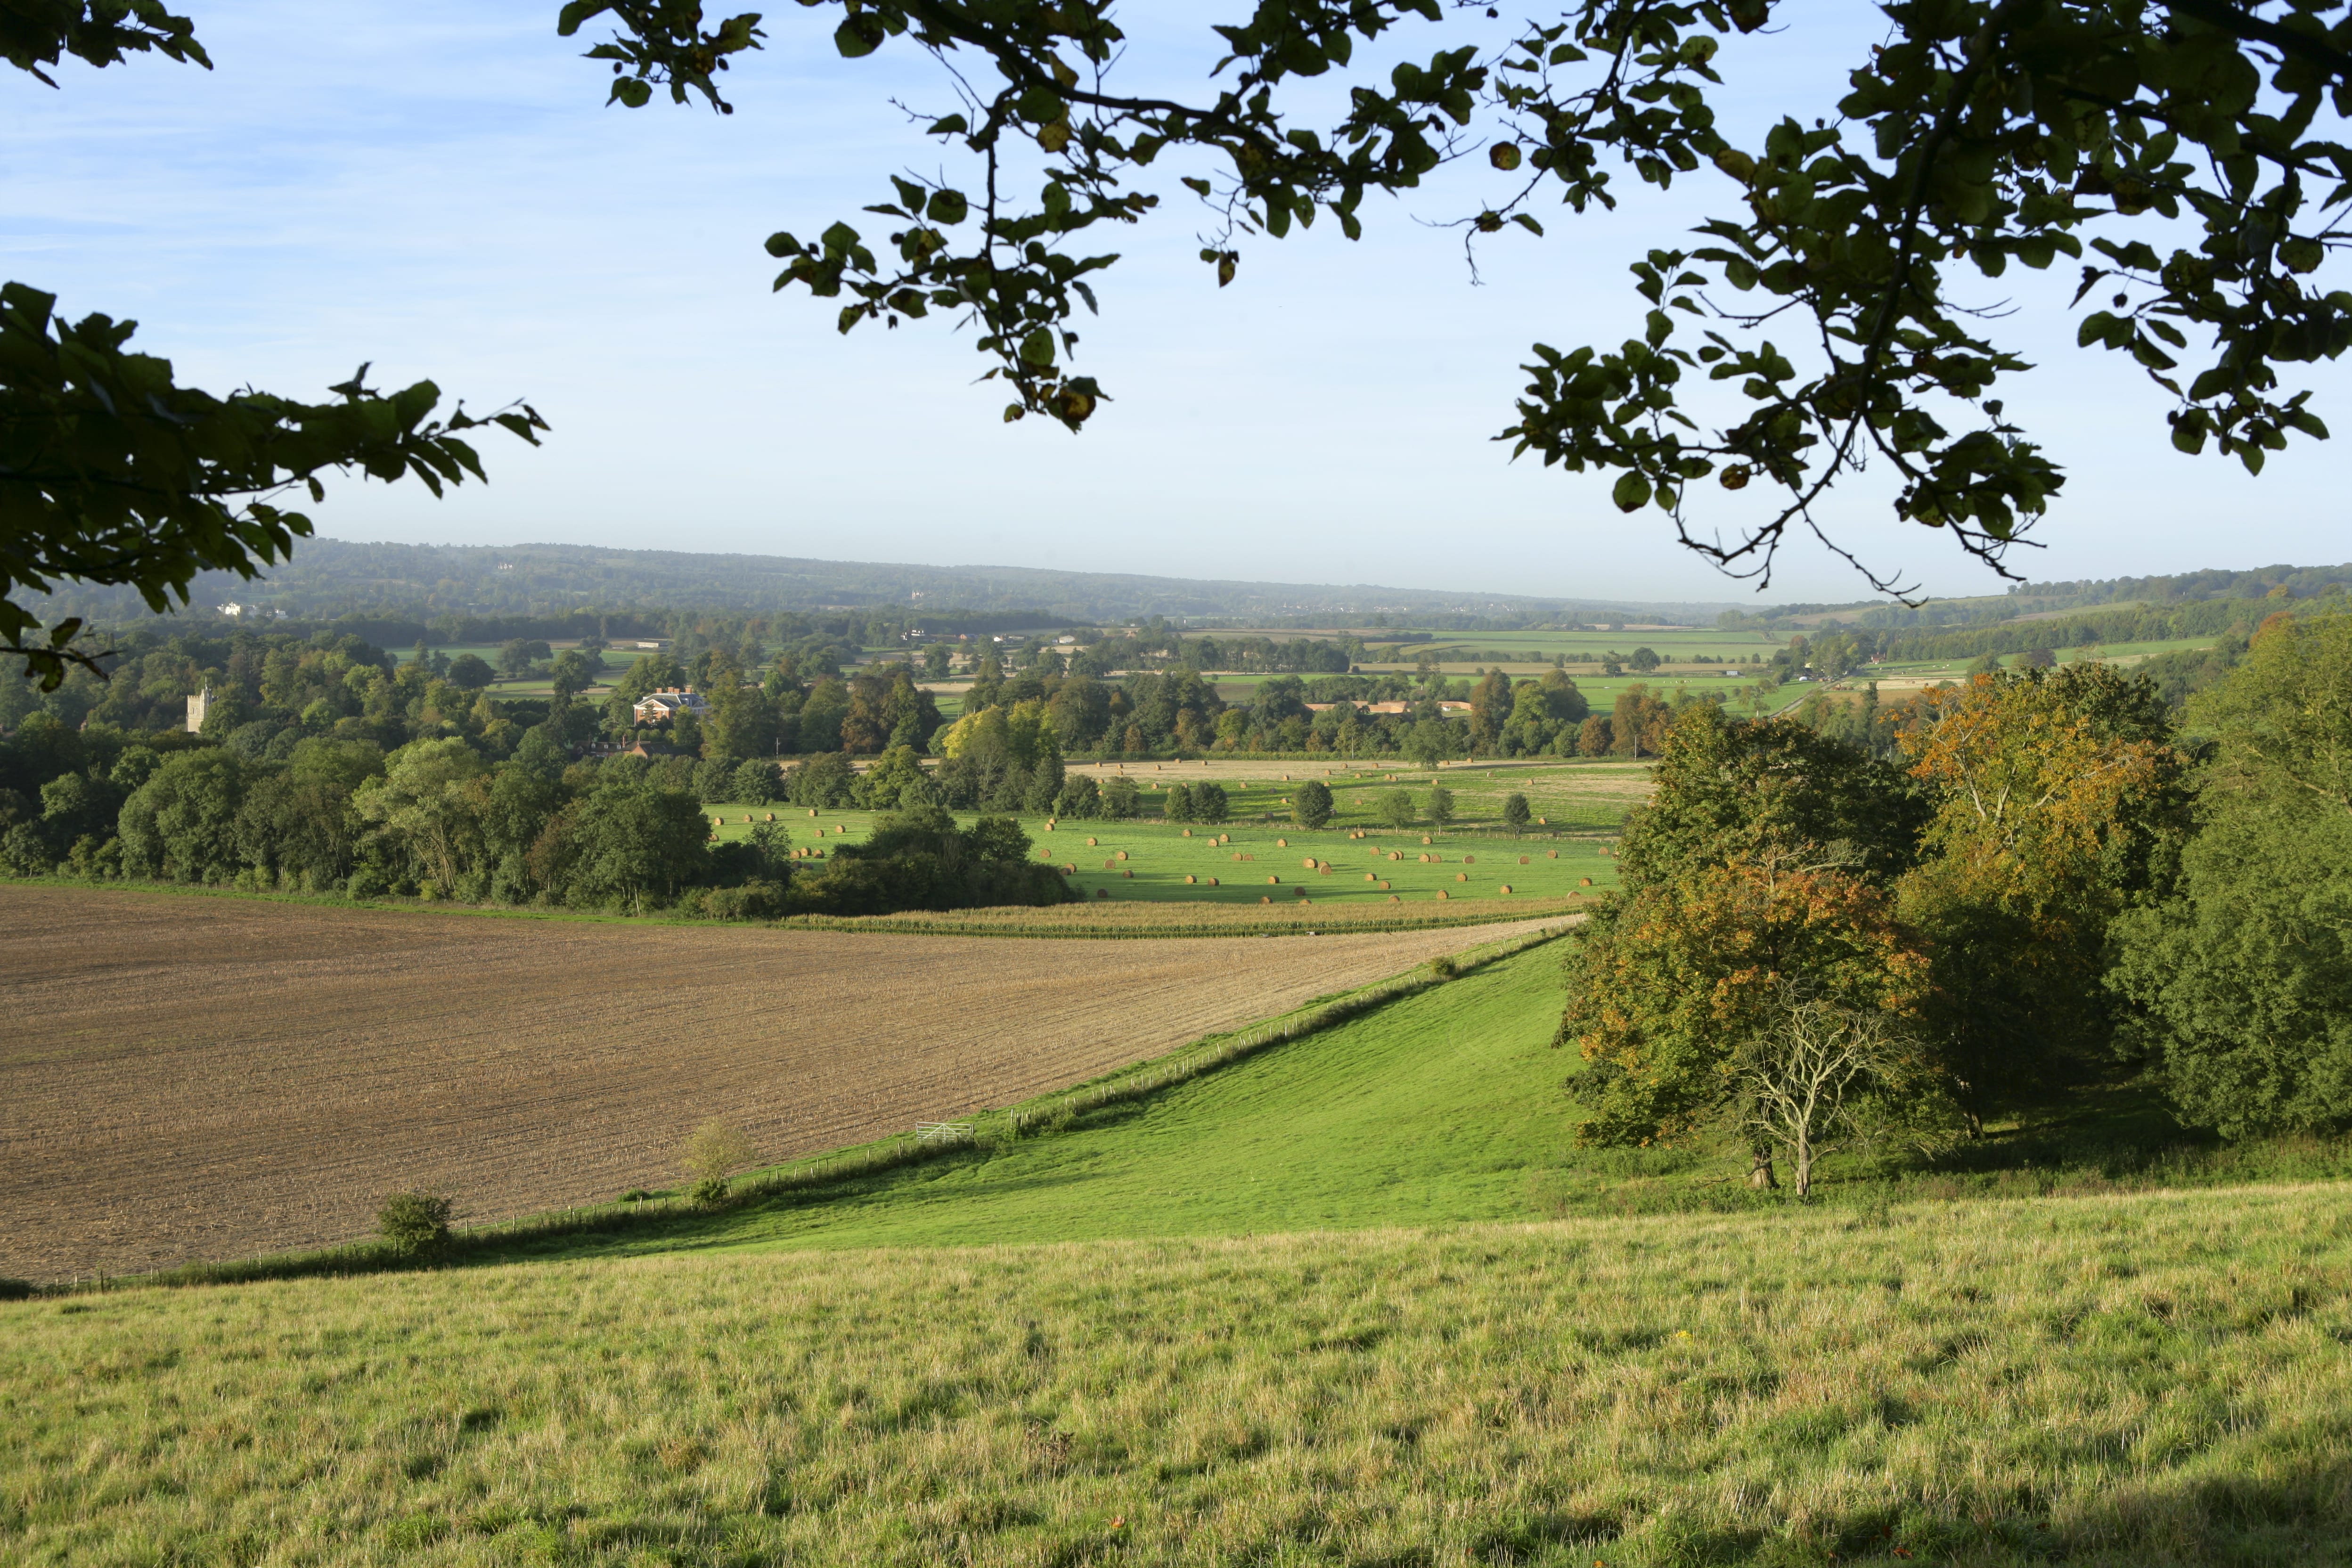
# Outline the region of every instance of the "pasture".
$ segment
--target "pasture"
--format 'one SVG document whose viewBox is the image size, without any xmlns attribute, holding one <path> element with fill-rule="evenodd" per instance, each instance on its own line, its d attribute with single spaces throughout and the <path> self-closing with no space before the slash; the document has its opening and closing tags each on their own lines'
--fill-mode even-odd
<svg viewBox="0 0 2352 1568">
<path fill-rule="evenodd" d="M 1339 764 L 1310 756 L 1296 762 L 1072 763 L 1072 775 L 1136 782 L 1147 816 L 1124 820 L 1022 818 L 1039 858 L 1074 868 L 1070 880 L 1088 901 L 1183 900 L 1222 905 L 1271 902 L 1389 906 L 1467 899 L 1529 900 L 1549 904 L 1604 890 L 1617 881 L 1610 837 L 1650 788 L 1647 767 L 1633 763 L 1471 763 L 1429 772 L 1404 765 Z M 710 807 L 722 839 L 741 837 L 772 812 L 790 829 L 795 849 L 819 852 L 866 838 L 878 814 L 737 804 Z M 1234 820 L 1214 826 L 1170 824 L 1160 816 L 1171 784 L 1216 781 L 1227 791 Z M 1444 829 L 1422 819 L 1410 828 L 1392 828 L 1380 817 L 1380 801 L 1389 790 L 1404 789 L 1424 811 L 1432 786 L 1454 792 L 1458 820 Z M 1336 815 L 1321 830 L 1303 829 L 1287 821 L 1296 787 L 1312 778 L 1333 791 Z M 1502 803 L 1510 793 L 1525 793 L 1539 823 L 1516 837 L 1501 826 Z"/>
<path fill-rule="evenodd" d="M 2352 1192 L 2334 1187 L 1682 1218 L 845 1252 L 684 1255 L 0 1303 L 0 1553 L 17 1563 L 1529 1563 L 1641 1568 L 1709 1563 L 2150 1565 L 2337 1563 L 2352 1527 L 2343 1424 L 2352 1401 Z"/>
<path fill-rule="evenodd" d="M 1045 1092 L 1402 970 L 1478 939 L 1457 931 L 1137 942 L 1041 942 L 489 917 L 445 911 L 338 909 L 226 897 L 17 885 L 1 888 L 0 1062 L 0 1274 L 50 1279 L 330 1243 L 364 1233 L 383 1194 L 419 1185 L 450 1191 L 477 1220 L 544 1210 L 670 1180 L 677 1141 L 707 1118 L 733 1120 L 771 1160 L 835 1147 Z"/>
</svg>

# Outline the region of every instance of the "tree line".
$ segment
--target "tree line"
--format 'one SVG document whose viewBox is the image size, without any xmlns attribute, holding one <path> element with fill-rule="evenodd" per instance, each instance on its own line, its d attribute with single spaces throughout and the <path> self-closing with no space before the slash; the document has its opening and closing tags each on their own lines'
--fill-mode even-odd
<svg viewBox="0 0 2352 1568">
<path fill-rule="evenodd" d="M 1742 721 L 1708 704 L 1688 704 L 1665 730 L 1655 797 L 1627 819 L 1622 889 L 1573 939 L 1560 1042 L 1579 1047 L 1588 1066 L 1573 1086 L 1591 1111 L 1579 1136 L 1597 1144 L 1712 1139 L 1743 1151 L 1761 1185 L 1785 1156 L 1802 1193 L 1827 1147 L 1935 1148 L 2032 1099 L 2131 1075 L 2158 1084 L 2185 1121 L 2231 1135 L 2343 1127 L 2352 1113 L 2352 615 L 2270 617 L 2225 681 L 2191 702 L 2188 731 L 2149 679 L 2095 664 L 1981 673 L 1908 704 L 1890 755 L 1789 718 Z"/>
</svg>

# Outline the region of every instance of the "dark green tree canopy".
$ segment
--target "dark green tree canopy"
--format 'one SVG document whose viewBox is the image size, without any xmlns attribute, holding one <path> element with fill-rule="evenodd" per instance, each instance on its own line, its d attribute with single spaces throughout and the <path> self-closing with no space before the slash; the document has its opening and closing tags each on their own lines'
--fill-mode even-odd
<svg viewBox="0 0 2352 1568">
<path fill-rule="evenodd" d="M 1831 486 L 1874 460 L 1901 477 L 1895 510 L 1997 567 L 2064 482 L 2063 470 L 2003 410 L 2003 383 L 2031 367 L 1998 341 L 1975 280 L 2079 263 L 2080 342 L 2130 355 L 2168 396 L 2171 443 L 2189 453 L 2210 447 L 2255 470 L 2294 434 L 2326 431 L 2280 369 L 2337 357 L 2352 341 L 2352 292 L 2326 286 L 2344 248 L 2352 151 L 2336 138 L 2352 100 L 2352 0 L 1891 0 L 1882 25 L 1855 32 L 1849 94 L 1780 120 L 1753 146 L 1734 145 L 1717 127 L 1721 45 L 1790 14 L 1772 0 L 1581 0 L 1494 49 L 1489 30 L 1434 0 L 1260 0 L 1239 23 L 1214 26 L 1224 58 L 1190 100 L 1123 89 L 1130 47 L 1108 0 L 803 0 L 839 11 L 834 42 L 845 59 L 913 47 L 939 60 L 946 96 L 928 128 L 958 163 L 936 177 L 894 175 L 866 219 L 770 238 L 784 288 L 839 301 L 839 328 L 955 313 L 1011 391 L 1007 420 L 1041 413 L 1078 430 L 1105 396 L 1071 362 L 1096 278 L 1117 260 L 1088 232 L 1139 223 L 1161 203 L 1152 167 L 1171 151 L 1207 174 L 1177 175 L 1211 213 L 1202 260 L 1231 283 L 1246 237 L 1280 237 L 1326 216 L 1358 237 L 1367 194 L 1409 191 L 1449 162 L 1483 160 L 1491 193 L 1460 220 L 1473 237 L 1543 232 L 1547 208 L 1614 207 L 1630 175 L 1657 187 L 1709 171 L 1729 182 L 1724 210 L 1688 249 L 1655 249 L 1633 264 L 1640 332 L 1613 347 L 1532 347 L 1527 387 L 1501 439 L 1550 465 L 1614 473 L 1618 507 L 1660 510 L 1684 543 L 1742 574 L 1764 575 L 1791 528 L 1823 535 L 1814 507 Z M 613 102 L 723 100 L 719 75 L 762 40 L 757 14 L 709 23 L 696 0 L 571 0 L 560 29 L 608 20 Z M 1380 78 L 1355 67 L 1357 49 L 1413 22 L 1439 29 L 1441 47 Z M 1770 507 L 1717 513 L 1699 502 L 1706 485 L 1769 487 Z M 1348 86 L 1344 113 L 1310 124 L 1294 99 L 1328 104 L 1333 74 Z M 1717 382 L 1745 407 L 1721 423 L 1692 394 Z"/>
</svg>

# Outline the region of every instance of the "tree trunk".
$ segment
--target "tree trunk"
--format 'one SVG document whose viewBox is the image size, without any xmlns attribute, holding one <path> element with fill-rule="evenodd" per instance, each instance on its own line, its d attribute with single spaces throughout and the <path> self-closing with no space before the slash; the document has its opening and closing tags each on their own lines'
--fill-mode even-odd
<svg viewBox="0 0 2352 1568">
<path fill-rule="evenodd" d="M 1795 1195 L 1800 1202 L 1808 1200 L 1810 1195 L 1812 1159 L 1812 1151 L 1808 1143 L 1801 1141 L 1797 1145 L 1794 1153 L 1795 1176 L 1794 1188 Z"/>
<path fill-rule="evenodd" d="M 1777 1190 L 1779 1184 L 1774 1170 L 1772 1154 L 1768 1151 L 1759 1151 L 1754 1153 L 1754 1163 L 1748 1179 L 1748 1187 L 1757 1190 Z"/>
</svg>

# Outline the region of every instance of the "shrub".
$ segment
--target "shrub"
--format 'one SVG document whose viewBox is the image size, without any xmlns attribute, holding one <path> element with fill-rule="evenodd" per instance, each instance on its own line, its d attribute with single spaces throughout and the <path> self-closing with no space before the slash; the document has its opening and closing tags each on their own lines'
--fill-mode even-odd
<svg viewBox="0 0 2352 1568">
<path fill-rule="evenodd" d="M 1085 776 L 1067 777 L 1055 805 L 1057 816 L 1076 819 L 1092 819 L 1102 815 L 1102 793 L 1095 779 Z"/>
<path fill-rule="evenodd" d="M 413 1258 L 430 1256 L 446 1244 L 455 1206 L 452 1199 L 445 1195 L 422 1192 L 394 1194 L 384 1200 L 377 1214 L 378 1233 L 395 1258 Z"/>
<path fill-rule="evenodd" d="M 1385 791 L 1380 798 L 1379 807 L 1382 819 L 1399 829 L 1407 826 L 1414 820 L 1416 810 L 1411 793 L 1402 789 Z"/>
<path fill-rule="evenodd" d="M 1180 783 L 1171 785 L 1167 792 L 1163 808 L 1164 820 L 1173 823 L 1190 823 L 1195 820 L 1193 795 L 1190 786 Z"/>
<path fill-rule="evenodd" d="M 1139 809 L 1139 792 L 1133 781 L 1124 778 L 1115 778 L 1101 787 L 1101 816 L 1112 819 L 1129 819 L 1138 816 Z"/>
<path fill-rule="evenodd" d="M 1444 787 L 1435 787 L 1431 790 L 1427 800 L 1426 812 L 1433 824 L 1442 826 L 1453 821 L 1455 802 L 1453 792 Z"/>
<path fill-rule="evenodd" d="M 682 1169 L 693 1182 L 692 1195 L 696 1203 L 708 1206 L 723 1200 L 729 1190 L 729 1179 L 733 1173 L 755 1162 L 758 1153 L 744 1134 L 724 1121 L 714 1119 L 703 1124 L 680 1145 L 679 1159 Z"/>
<path fill-rule="evenodd" d="M 1192 800 L 1195 819 L 1201 823 L 1213 825 L 1227 822 L 1230 815 L 1230 805 L 1226 792 L 1222 785 L 1214 783 L 1204 783 L 1192 787 Z"/>
<path fill-rule="evenodd" d="M 1532 818 L 1528 801 L 1524 794 L 1515 792 L 1507 795 L 1502 807 L 1503 822 L 1516 833 L 1525 828 Z"/>
</svg>

